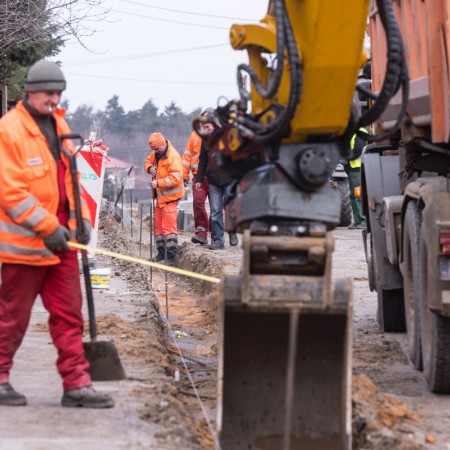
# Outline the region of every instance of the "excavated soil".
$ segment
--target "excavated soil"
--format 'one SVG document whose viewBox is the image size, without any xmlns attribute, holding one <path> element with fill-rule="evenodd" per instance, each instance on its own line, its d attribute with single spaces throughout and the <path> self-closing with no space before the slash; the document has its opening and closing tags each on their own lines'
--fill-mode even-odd
<svg viewBox="0 0 450 450">
<path fill-rule="evenodd" d="M 128 297 L 142 306 L 140 314 L 129 321 L 113 311 L 102 315 L 97 319 L 101 333 L 114 338 L 128 371 L 135 371 L 134 376 L 143 381 L 133 394 L 141 419 L 164 425 L 157 437 L 163 449 L 173 444 L 175 436 L 183 449 L 215 448 L 215 436 L 217 351 L 216 287 L 209 283 L 172 274 L 165 275 L 163 271 L 100 256 L 96 258 L 104 266 L 112 267 L 113 278 L 120 279 L 125 283 Z M 354 372 L 352 394 L 353 448 L 363 450 L 398 449 L 396 450 L 450 449 L 450 400 L 427 393 L 419 373 L 410 368 L 404 349 L 404 335 L 383 334 L 375 324 L 376 295 L 369 292 L 363 250 L 359 232 L 339 228 L 335 233 L 334 277 L 354 277 Z M 191 243 L 189 234 L 181 233 L 177 267 L 218 277 L 224 274 L 239 273 L 242 254 L 240 246 L 214 252 Z M 144 217 L 141 237 L 136 230 L 139 218 L 135 218 L 135 228 L 132 239 L 129 227 L 124 228 L 108 215 L 103 215 L 101 221 L 99 246 L 120 253 L 149 258 L 149 219 Z M 45 329 L 45 324 L 34 325 Z"/>
<path fill-rule="evenodd" d="M 450 448 L 449 432 L 447 427 L 450 417 L 450 400 L 427 393 L 419 374 L 410 367 L 404 350 L 404 335 L 383 334 L 375 323 L 376 295 L 369 292 L 362 245 L 359 232 L 340 228 L 335 232 L 336 248 L 334 259 L 334 278 L 352 276 L 354 280 L 354 373 L 352 391 L 353 449 L 393 449 L 406 450 L 431 448 L 444 450 Z M 215 420 L 217 350 L 216 287 L 210 283 L 168 274 L 167 279 L 168 293 L 166 298 L 166 277 L 161 271 L 154 269 L 152 274 L 154 290 L 159 306 L 164 330 L 167 371 L 174 375 L 173 393 L 182 403 L 182 407 L 189 419 L 186 423 L 194 433 L 201 448 L 215 448 L 215 443 L 213 435 Z M 212 251 L 189 242 L 190 234 L 181 233 L 177 267 L 218 277 L 224 274 L 238 273 L 241 265 L 242 251 L 240 247 L 226 247 L 225 251 Z M 121 230 L 119 225 L 107 216 L 103 221 L 103 244 L 116 251 L 123 251 L 120 242 L 130 240 L 129 230 Z M 149 268 L 134 268 L 130 270 L 129 264 L 115 261 L 116 273 L 129 284 L 143 284 L 149 277 Z M 148 252 L 148 242 L 142 241 L 142 253 Z M 144 236 L 149 236 L 146 223 L 144 218 Z M 135 252 L 139 241 L 134 237 Z M 131 351 L 123 347 L 122 352 Z M 154 316 L 149 319 L 160 321 Z"/>
</svg>

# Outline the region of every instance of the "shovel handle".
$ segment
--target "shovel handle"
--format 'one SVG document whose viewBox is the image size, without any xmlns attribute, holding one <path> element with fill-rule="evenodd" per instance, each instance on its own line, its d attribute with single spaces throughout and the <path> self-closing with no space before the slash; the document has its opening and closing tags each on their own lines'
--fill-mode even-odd
<svg viewBox="0 0 450 450">
<path fill-rule="evenodd" d="M 75 206 L 76 228 L 76 234 L 78 239 L 84 231 L 84 227 L 81 209 L 80 190 L 78 179 L 78 173 L 76 161 L 76 155 L 83 145 L 84 141 L 81 135 L 77 134 L 65 134 L 59 136 L 61 152 L 68 158 L 73 188 Z M 88 259 L 86 250 L 81 250 L 83 271 L 87 300 L 89 323 L 89 332 L 91 341 L 95 343 L 97 335 L 97 330 L 95 316 L 95 311 L 92 287 Z M 64 147 L 63 142 L 65 139 L 80 140 L 80 144 L 81 144 L 76 152 L 72 153 Z"/>
<path fill-rule="evenodd" d="M 86 292 L 87 298 L 88 314 L 89 318 L 89 331 L 91 342 L 95 342 L 97 337 L 97 331 L 95 315 L 95 309 L 93 295 L 90 273 L 88 259 L 86 250 L 81 250 L 82 258 L 83 272 L 85 283 Z"/>
</svg>

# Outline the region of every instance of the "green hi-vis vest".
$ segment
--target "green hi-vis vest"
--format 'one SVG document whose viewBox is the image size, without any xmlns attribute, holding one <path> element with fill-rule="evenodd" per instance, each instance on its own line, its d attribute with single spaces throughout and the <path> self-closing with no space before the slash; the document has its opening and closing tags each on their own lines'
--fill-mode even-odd
<svg viewBox="0 0 450 450">
<path fill-rule="evenodd" d="M 357 159 L 349 161 L 350 167 L 353 168 L 357 168 L 361 167 L 361 157 L 357 158 Z M 354 148 L 357 135 L 355 132 L 350 142 L 350 145 L 352 151 Z M 360 128 L 359 131 L 366 133 L 366 131 L 364 128 Z"/>
</svg>

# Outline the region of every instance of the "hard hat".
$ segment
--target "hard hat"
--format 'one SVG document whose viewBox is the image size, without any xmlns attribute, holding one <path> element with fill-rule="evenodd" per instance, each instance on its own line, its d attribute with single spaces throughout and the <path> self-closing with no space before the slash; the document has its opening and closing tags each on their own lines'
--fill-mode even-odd
<svg viewBox="0 0 450 450">
<path fill-rule="evenodd" d="M 66 80 L 61 70 L 58 65 L 45 59 L 41 59 L 31 66 L 29 70 L 24 85 L 25 92 L 52 91 L 62 91 L 66 89 Z"/>
</svg>

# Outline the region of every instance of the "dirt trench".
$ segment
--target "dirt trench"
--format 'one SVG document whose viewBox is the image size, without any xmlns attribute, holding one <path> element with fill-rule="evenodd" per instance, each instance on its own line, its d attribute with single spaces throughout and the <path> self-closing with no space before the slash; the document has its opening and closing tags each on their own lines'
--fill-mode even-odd
<svg viewBox="0 0 450 450">
<path fill-rule="evenodd" d="M 354 349 L 352 399 L 353 449 L 379 449 L 418 450 L 431 448 L 442 450 L 450 449 L 450 412 L 448 399 L 427 393 L 419 374 L 410 367 L 403 349 L 405 344 L 403 335 L 383 334 L 375 323 L 376 295 L 369 292 L 362 244 L 358 230 L 337 229 L 335 233 L 336 245 L 333 274 L 335 278 L 350 276 L 354 281 Z M 216 288 L 209 283 L 171 274 L 167 276 L 168 295 L 166 301 L 166 277 L 162 271 L 152 270 L 153 289 L 149 311 L 141 322 L 152 322 L 160 331 L 161 340 L 156 357 L 160 359 L 163 369 L 168 376 L 162 401 L 169 401 L 177 412 L 176 424 L 183 429 L 185 448 L 215 448 L 214 434 L 216 406 L 217 331 Z M 223 274 L 239 273 L 242 249 L 227 246 L 224 251 L 212 251 L 189 242 L 190 235 L 181 233 L 177 267 L 219 277 Z M 130 240 L 129 230 L 124 230 L 108 216 L 102 220 L 102 244 L 114 251 L 137 253 L 138 237 Z M 132 267 L 127 263 L 113 261 L 115 275 L 126 281 L 128 286 L 148 286 L 149 269 Z M 141 413 L 141 419 L 162 421 L 160 415 L 147 412 Z M 145 390 L 137 394 L 152 397 L 155 402 L 159 392 Z M 105 326 L 120 328 L 120 323 L 105 318 Z M 132 353 L 128 343 L 124 342 L 123 353 Z M 143 240 L 142 253 L 148 252 L 148 243 Z M 166 438 L 171 435 L 170 425 L 166 420 L 167 430 Z M 144 235 L 149 236 L 147 225 L 144 220 Z M 134 350 L 139 354 L 146 343 Z M 156 362 L 150 357 L 149 362 Z"/>
<path fill-rule="evenodd" d="M 110 289 L 97 289 L 94 294 L 100 340 L 114 340 L 128 376 L 127 380 L 95 383 L 97 389 L 110 393 L 116 401 L 116 408 L 102 411 L 60 408 L 61 393 L 60 380 L 54 366 L 56 353 L 51 343 L 46 323 L 48 316 L 42 305 L 37 302 L 26 338 L 16 358 L 12 374 L 13 385 L 27 396 L 30 404 L 24 408 L 0 407 L 0 450 L 47 450 L 95 448 L 99 450 L 146 449 L 171 450 L 180 449 L 191 450 L 215 448 L 217 340 L 216 291 L 210 283 L 192 281 L 185 277 L 167 275 L 168 298 L 166 311 L 166 277 L 162 271 L 152 270 L 153 289 L 150 285 L 150 270 L 146 267 L 97 255 L 97 267 L 111 267 L 112 273 Z M 402 350 L 402 342 L 395 336 L 382 335 L 374 323 L 373 297 L 368 296 L 360 244 L 352 232 L 337 230 L 337 254 L 354 255 L 349 263 L 337 265 L 337 276 L 353 276 L 355 281 L 354 371 L 355 375 L 353 398 L 354 449 L 417 449 L 426 448 L 447 449 L 449 411 L 447 399 L 428 395 L 421 387 L 420 376 L 410 369 Z M 242 256 L 240 247 L 227 247 L 224 251 L 213 252 L 190 243 L 190 235 L 181 234 L 179 266 L 216 276 L 239 272 Z M 148 257 L 149 228 L 144 226 L 142 244 L 139 252 L 140 237 L 135 226 L 133 233 L 107 215 L 102 217 L 99 236 L 99 247 L 128 255 Z M 436 444 L 425 444 L 426 440 L 436 440 Z"/>
</svg>

